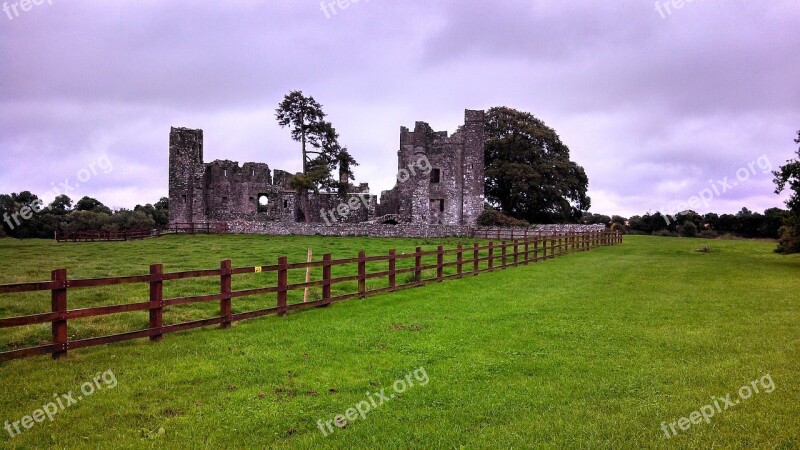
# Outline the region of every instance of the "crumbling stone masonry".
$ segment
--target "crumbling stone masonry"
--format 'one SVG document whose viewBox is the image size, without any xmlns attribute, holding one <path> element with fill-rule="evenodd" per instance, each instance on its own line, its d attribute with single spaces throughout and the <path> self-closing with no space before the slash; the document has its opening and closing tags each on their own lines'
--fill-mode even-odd
<svg viewBox="0 0 800 450">
<path fill-rule="evenodd" d="M 269 165 L 262 163 L 246 163 L 241 166 L 237 162 L 216 160 L 210 163 L 203 163 L 203 131 L 183 128 L 172 128 L 170 135 L 169 168 L 170 223 L 190 223 L 229 222 L 235 220 L 293 223 L 303 220 L 304 215 L 296 192 L 289 187 L 290 173 L 280 170 L 270 171 Z M 353 223 L 363 222 L 374 216 L 377 203 L 376 197 L 369 194 L 368 184 L 350 187 L 347 201 L 352 199 L 364 207 L 348 209 L 348 214 L 334 217 L 340 222 Z M 344 201 L 335 193 L 310 194 L 309 203 L 312 222 L 324 222 L 321 211 L 335 209 Z"/>
<path fill-rule="evenodd" d="M 417 122 L 412 133 L 407 127 L 401 127 L 400 148 L 398 155 L 398 183 L 392 190 L 383 192 L 381 202 L 376 212 L 380 216 L 396 216 L 399 222 L 451 225 L 474 225 L 484 208 L 484 164 L 485 112 L 467 110 L 465 114 L 465 124 L 449 138 L 447 132 L 435 132 L 426 122 Z M 424 167 L 430 170 L 419 170 Z"/>
<path fill-rule="evenodd" d="M 384 192 L 381 204 L 371 195 L 367 184 L 349 187 L 347 196 L 344 200 L 335 193 L 309 194 L 310 215 L 313 223 L 329 225 L 333 222 L 352 224 L 369 222 L 376 225 L 400 224 L 462 226 L 473 226 L 484 207 L 484 160 L 483 151 L 485 139 L 484 111 L 466 110 L 465 124 L 449 137 L 447 132 L 435 132 L 426 122 L 417 122 L 413 131 L 401 126 L 398 156 L 398 183 L 392 190 Z M 290 173 L 279 170 L 270 171 L 269 165 L 262 163 L 239 163 L 227 160 L 205 163 L 203 159 L 203 131 L 184 128 L 172 128 L 170 133 L 169 176 L 170 223 L 243 222 L 271 224 L 256 231 L 282 229 L 291 235 L 291 228 L 304 219 L 297 193 L 289 187 Z M 346 210 L 347 214 L 325 214 L 325 212 Z M 340 208 L 348 203 L 359 207 Z"/>
</svg>

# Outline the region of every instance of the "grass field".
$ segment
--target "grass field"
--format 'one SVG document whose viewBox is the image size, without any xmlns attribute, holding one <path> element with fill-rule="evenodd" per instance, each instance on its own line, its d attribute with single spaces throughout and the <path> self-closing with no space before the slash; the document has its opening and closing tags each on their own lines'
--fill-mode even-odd
<svg viewBox="0 0 800 450">
<path fill-rule="evenodd" d="M 96 383 L 105 387 L 13 438 L 0 430 L 0 446 L 10 448 L 55 447 L 131 448 L 261 447 L 422 448 L 600 447 L 631 448 L 761 447 L 798 448 L 800 442 L 800 257 L 775 255 L 769 242 L 627 237 L 624 244 L 521 267 L 297 313 L 242 322 L 227 330 L 211 328 L 169 335 L 159 344 L 144 340 L 74 351 L 62 362 L 40 357 L 0 364 L 0 421 L 18 421 L 54 399 L 54 394 L 77 393 L 100 372 L 113 373 L 114 384 Z M 163 262 L 167 271 L 218 267 L 220 259 L 231 258 L 236 266 L 271 264 L 282 254 L 294 262 L 305 260 L 306 247 L 348 258 L 364 248 L 370 255 L 439 243 L 414 240 L 335 238 L 274 238 L 251 236 L 197 236 L 124 243 L 57 245 L 50 242 L 0 240 L 0 283 L 48 279 L 50 268 L 67 267 L 72 277 L 145 274 L 150 263 Z M 415 385 L 324 437 L 317 423 L 329 421 L 384 389 L 387 397 L 401 379 Z M 146 312 L 86 322 L 70 321 L 70 337 L 140 328 L 146 324 Z M 688 429 L 668 439 L 662 428 L 729 394 L 741 402 Z M 82 297 L 70 295 L 70 307 L 141 301 L 145 288 L 115 287 Z M 0 317 L 46 311 L 50 301 L 46 295 L 0 297 Z M 0 331 L 0 344 L 6 349 L 48 338 L 48 327 Z M 168 322 L 216 315 L 219 305 L 200 305 L 164 315 Z M 218 285 L 215 280 L 167 287 L 165 295 L 213 291 Z M 240 311 L 274 303 L 274 296 L 235 305 Z M 743 385 L 761 389 L 745 400 L 738 395 Z M 257 279 L 243 279 L 239 287 L 259 284 Z M 694 251 L 705 244 L 712 248 L 709 254 Z M 762 382 L 768 374 L 772 389 Z"/>
</svg>

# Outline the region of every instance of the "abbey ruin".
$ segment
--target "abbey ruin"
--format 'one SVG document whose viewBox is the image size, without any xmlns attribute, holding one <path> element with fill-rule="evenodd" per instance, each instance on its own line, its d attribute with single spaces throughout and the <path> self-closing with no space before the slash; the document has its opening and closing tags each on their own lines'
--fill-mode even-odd
<svg viewBox="0 0 800 450">
<path fill-rule="evenodd" d="M 392 190 L 383 192 L 380 201 L 370 193 L 368 184 L 350 185 L 345 198 L 334 192 L 309 193 L 309 211 L 314 228 L 360 224 L 384 226 L 399 225 L 467 227 L 475 225 L 484 204 L 484 174 L 483 151 L 485 137 L 484 112 L 467 110 L 464 124 L 456 133 L 436 132 L 425 122 L 417 122 L 413 131 L 401 126 L 397 171 L 397 184 Z M 262 232 L 309 227 L 303 222 L 304 212 L 296 191 L 289 187 L 290 173 L 279 169 L 271 170 L 268 164 L 248 162 L 243 164 L 228 160 L 205 163 L 203 157 L 203 130 L 172 128 L 170 133 L 169 168 L 170 223 L 194 223 L 224 222 L 241 231 Z M 348 174 L 340 174 L 341 180 L 347 180 Z"/>
</svg>

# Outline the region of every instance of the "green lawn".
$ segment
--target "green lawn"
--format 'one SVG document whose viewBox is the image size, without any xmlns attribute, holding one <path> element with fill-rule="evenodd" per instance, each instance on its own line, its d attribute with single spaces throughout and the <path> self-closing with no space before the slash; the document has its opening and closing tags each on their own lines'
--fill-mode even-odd
<svg viewBox="0 0 800 450">
<path fill-rule="evenodd" d="M 627 237 L 624 244 L 521 267 L 297 313 L 237 323 L 229 330 L 210 328 L 167 335 L 160 344 L 142 340 L 74 351 L 62 362 L 40 357 L 0 364 L 0 421 L 18 421 L 54 399 L 54 394 L 80 393 L 80 386 L 102 372 L 112 371 L 117 386 L 100 390 L 13 438 L 0 430 L 1 447 L 191 448 L 202 447 L 482 448 L 541 447 L 761 447 L 798 448 L 800 437 L 800 257 L 775 255 L 772 242 Z M 337 258 L 353 257 L 362 248 L 371 256 L 395 248 L 400 252 L 439 243 L 414 240 L 237 236 L 198 236 L 109 244 L 56 244 L 49 242 L 0 240 L 0 283 L 49 279 L 50 268 L 67 267 L 71 277 L 145 274 L 150 263 L 163 262 L 167 271 L 218 267 L 220 259 L 231 258 L 235 267 L 273 263 L 282 254 L 293 262 L 304 261 L 307 246 L 318 256 L 329 251 Z M 759 393 L 667 440 L 662 428 L 728 394 L 735 400 L 740 388 L 769 374 L 774 390 L 758 385 Z M 318 426 L 382 391 L 394 394 L 393 384 L 422 367 L 426 377 L 409 379 L 417 384 L 325 437 Z M 70 337 L 82 337 L 145 327 L 146 312 L 111 317 L 70 321 Z M 70 296 L 70 307 L 146 300 L 146 287 L 125 286 Z M 0 297 L 1 317 L 48 311 L 49 297 L 45 294 Z M 0 330 L 2 349 L 31 345 L 48 338 L 49 326 Z M 182 306 L 164 315 L 168 323 L 215 315 L 218 304 Z M 167 285 L 166 296 L 214 292 L 218 280 Z M 235 312 L 274 306 L 274 295 L 235 303 Z M 264 284 L 254 275 L 240 279 L 234 289 Z M 709 254 L 694 251 L 705 244 L 712 248 Z"/>
</svg>

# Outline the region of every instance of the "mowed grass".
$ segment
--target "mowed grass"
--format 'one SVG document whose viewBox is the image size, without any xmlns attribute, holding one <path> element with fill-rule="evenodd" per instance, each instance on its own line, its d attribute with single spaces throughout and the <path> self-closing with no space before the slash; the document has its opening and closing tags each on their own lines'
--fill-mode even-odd
<svg viewBox="0 0 800 450">
<path fill-rule="evenodd" d="M 209 328 L 168 335 L 159 344 L 143 340 L 73 351 L 65 361 L 39 357 L 0 364 L 0 421 L 18 421 L 61 393 L 76 392 L 99 372 L 113 370 L 118 386 L 99 391 L 13 439 L 0 429 L 0 447 L 184 448 L 209 447 L 363 448 L 660 447 L 762 447 L 797 448 L 800 444 L 800 257 L 773 254 L 774 243 L 631 237 L 622 244 L 539 263 L 307 311 L 243 322 L 227 330 Z M 163 262 L 167 271 L 218 267 L 220 259 L 231 258 L 237 267 L 272 263 L 281 254 L 302 262 L 310 245 L 318 256 L 329 251 L 337 258 L 351 257 L 364 248 L 370 256 L 395 248 L 402 253 L 427 242 L 408 240 L 199 236 L 126 243 L 58 245 L 49 242 L 0 240 L 0 283 L 47 279 L 51 268 L 67 267 L 72 278 L 146 273 L 150 263 Z M 367 392 L 392 391 L 392 383 L 423 366 L 430 382 L 413 387 L 325 438 L 317 427 L 317 420 L 327 421 L 367 398 Z M 739 388 L 770 374 L 775 390 L 760 393 L 668 440 L 660 428 L 728 394 L 735 399 Z M 70 306 L 141 301 L 147 295 L 118 287 L 99 297 L 70 298 Z M 0 298 L 2 317 L 46 310 L 50 302 L 45 294 L 22 306 L 19 298 Z M 47 335 L 47 328 L 0 335 L 5 346 L 9 339 L 25 344 Z M 107 328 L 145 326 L 147 313 L 134 313 Z M 70 334 L 103 332 L 104 324 L 70 322 Z M 218 304 L 206 309 L 173 314 L 169 321 L 217 314 Z M 210 293 L 219 286 L 213 281 L 170 289 Z M 274 306 L 274 297 L 266 296 L 238 309 Z M 712 248 L 709 254 L 694 251 L 705 244 Z M 263 279 L 241 281 L 246 286 L 261 284 Z"/>
</svg>

